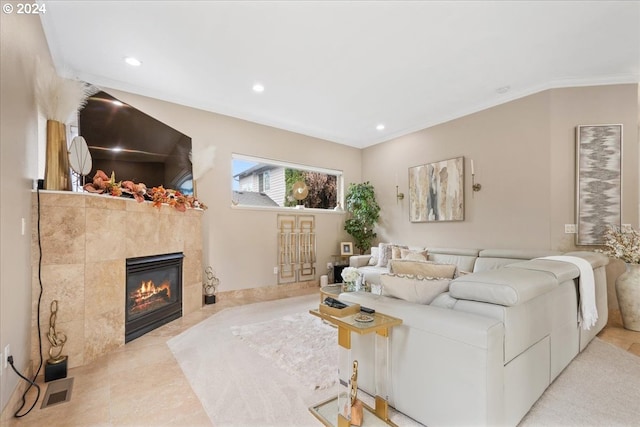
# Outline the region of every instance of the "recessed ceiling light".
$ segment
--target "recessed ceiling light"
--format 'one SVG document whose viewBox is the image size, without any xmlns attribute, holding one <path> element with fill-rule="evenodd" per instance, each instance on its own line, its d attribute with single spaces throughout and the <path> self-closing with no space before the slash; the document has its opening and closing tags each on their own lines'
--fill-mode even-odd
<svg viewBox="0 0 640 427">
<path fill-rule="evenodd" d="M 511 89 L 510 86 L 507 85 L 507 86 L 500 87 L 496 89 L 496 92 L 500 94 L 503 94 L 507 92 Z"/>
<path fill-rule="evenodd" d="M 383 124 L 378 124 L 376 127 L 377 130 L 380 131 L 384 130 L 385 129 L 385 125 Z"/>
<path fill-rule="evenodd" d="M 263 92 L 265 88 L 264 87 L 263 85 L 259 83 L 255 83 L 252 88 L 254 92 L 261 93 Z"/>
<path fill-rule="evenodd" d="M 137 67 L 141 65 L 142 64 L 141 61 L 136 58 L 132 57 L 126 57 L 125 60 L 126 63 L 132 66 Z"/>
</svg>

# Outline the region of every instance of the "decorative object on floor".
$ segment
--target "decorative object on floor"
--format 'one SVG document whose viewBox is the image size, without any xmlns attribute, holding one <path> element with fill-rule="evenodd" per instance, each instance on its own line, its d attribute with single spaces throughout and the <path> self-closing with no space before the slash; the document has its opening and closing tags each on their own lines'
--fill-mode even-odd
<svg viewBox="0 0 640 427">
<path fill-rule="evenodd" d="M 351 242 L 341 242 L 340 245 L 341 251 L 340 255 L 343 256 L 349 256 L 353 255 L 353 243 Z"/>
<path fill-rule="evenodd" d="M 109 178 L 102 170 L 97 170 L 91 183 L 85 184 L 84 190 L 92 193 L 107 194 L 116 197 L 126 196 L 131 197 L 140 203 L 144 201 L 152 201 L 154 207 L 160 208 L 165 204 L 176 209 L 177 211 L 184 212 L 188 208 L 197 208 L 206 210 L 207 206 L 202 203 L 193 196 L 183 194 L 177 190 L 167 189 L 161 186 L 148 189 L 144 183 L 135 183 L 131 181 L 116 181 L 114 171 Z"/>
<path fill-rule="evenodd" d="M 603 253 L 609 257 L 619 259 L 625 263 L 627 269 L 616 280 L 615 284 L 616 292 L 624 327 L 629 330 L 640 331 L 640 232 L 629 226 L 624 228 L 613 226 L 608 226 L 604 234 L 604 249 L 598 249 L 597 252 Z"/>
<path fill-rule="evenodd" d="M 57 331 L 56 328 L 56 324 L 58 308 L 58 301 L 54 299 L 51 303 L 50 308 L 49 330 L 47 334 L 48 341 L 50 342 L 51 346 L 48 353 L 49 357 L 46 362 L 45 369 L 45 382 L 66 378 L 67 374 L 67 356 L 62 354 L 63 348 L 67 340 L 66 335 Z"/>
<path fill-rule="evenodd" d="M 347 233 L 353 237 L 356 246 L 362 255 L 371 246 L 371 242 L 377 237 L 374 228 L 379 218 L 380 208 L 376 200 L 374 186 L 367 181 L 360 184 L 350 183 L 345 198 L 345 207 L 350 216 L 345 222 L 344 228 Z"/>
<path fill-rule="evenodd" d="M 86 105 L 87 98 L 97 90 L 83 82 L 66 79 L 58 76 L 52 66 L 44 63 L 41 59 L 37 57 L 36 62 L 35 93 L 36 101 L 42 113 L 47 119 L 45 168 L 44 188 L 48 190 L 71 190 L 71 184 L 68 151 L 65 124 L 71 115 Z"/>
<path fill-rule="evenodd" d="M 278 270 L 273 272 L 278 274 L 278 283 L 294 283 L 298 281 L 315 280 L 316 247 L 315 230 L 315 217 L 312 215 L 277 215 L 278 225 Z"/>
<path fill-rule="evenodd" d="M 475 182 L 475 173 L 474 162 L 472 158 L 470 165 L 471 165 L 472 189 L 474 193 L 480 191 L 482 187 L 481 184 Z"/>
<path fill-rule="evenodd" d="M 45 393 L 41 406 L 42 409 L 58 404 L 68 402 L 70 401 L 74 382 L 74 378 L 65 378 L 50 382 Z"/>
<path fill-rule="evenodd" d="M 603 245 L 606 227 L 610 225 L 621 226 L 622 148 L 622 135 L 623 129 L 620 123 L 610 125 L 579 125 L 576 129 L 576 165 L 577 169 L 576 198 L 576 220 L 577 226 L 576 245 Z"/>
<path fill-rule="evenodd" d="M 204 300 L 205 304 L 212 304 L 216 302 L 215 292 L 219 284 L 219 280 L 216 276 L 211 266 L 208 266 L 205 270 L 205 274 L 206 278 L 203 284 Z"/>
<path fill-rule="evenodd" d="M 464 157 L 450 159 L 409 168 L 410 222 L 464 221 Z"/>
</svg>

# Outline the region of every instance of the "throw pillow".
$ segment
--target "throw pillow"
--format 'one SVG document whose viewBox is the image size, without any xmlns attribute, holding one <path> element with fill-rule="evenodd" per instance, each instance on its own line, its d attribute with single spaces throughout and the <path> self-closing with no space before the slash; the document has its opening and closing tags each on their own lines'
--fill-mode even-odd
<svg viewBox="0 0 640 427">
<path fill-rule="evenodd" d="M 452 279 L 456 276 L 457 266 L 453 264 L 438 264 L 427 261 L 422 261 L 404 260 L 392 260 L 390 266 L 390 272 L 397 274 L 410 274 L 428 277 L 436 277 Z"/>
<path fill-rule="evenodd" d="M 372 247 L 371 250 L 371 256 L 368 263 L 369 266 L 376 266 L 378 262 L 379 256 L 379 247 Z"/>
<path fill-rule="evenodd" d="M 402 259 L 416 261 L 427 261 L 427 257 L 426 256 L 416 252 L 410 252 L 400 259 Z"/>
<path fill-rule="evenodd" d="M 402 249 L 401 252 L 401 259 L 410 259 L 424 261 L 428 260 L 428 254 L 426 250 L 418 250 Z"/>
<path fill-rule="evenodd" d="M 393 245 L 392 248 L 392 254 L 391 259 L 398 259 L 402 258 L 401 253 L 401 251 L 406 250 L 409 248 L 407 246 Z"/>
<path fill-rule="evenodd" d="M 388 243 L 379 243 L 379 250 L 378 261 L 376 265 L 378 267 L 387 267 L 392 254 L 392 244 Z"/>
<path fill-rule="evenodd" d="M 429 304 L 440 294 L 447 291 L 449 287 L 450 279 L 427 277 L 412 275 L 383 274 L 380 276 L 382 288 L 382 295 L 396 298 L 418 304 Z"/>
</svg>

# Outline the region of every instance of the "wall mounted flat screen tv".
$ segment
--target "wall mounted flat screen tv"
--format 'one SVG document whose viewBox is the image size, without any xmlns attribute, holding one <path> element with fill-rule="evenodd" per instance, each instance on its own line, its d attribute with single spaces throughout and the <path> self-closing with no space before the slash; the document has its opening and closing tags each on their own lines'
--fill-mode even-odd
<svg viewBox="0 0 640 427">
<path fill-rule="evenodd" d="M 168 189 L 174 189 L 188 195 L 193 194 L 193 182 L 191 158 L 192 141 L 190 137 L 102 91 L 90 97 L 86 106 L 79 112 L 79 134 L 85 138 L 92 157 L 93 167 L 87 178 L 88 183 L 98 170 L 103 170 L 109 177 L 113 171 L 117 181 L 131 180 L 135 183 L 144 183 L 148 188 L 162 186 Z"/>
</svg>

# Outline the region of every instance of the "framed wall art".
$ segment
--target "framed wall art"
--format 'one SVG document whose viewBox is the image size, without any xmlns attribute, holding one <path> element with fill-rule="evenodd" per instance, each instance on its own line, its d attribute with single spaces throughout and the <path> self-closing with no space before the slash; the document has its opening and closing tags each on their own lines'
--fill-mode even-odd
<svg viewBox="0 0 640 427">
<path fill-rule="evenodd" d="M 622 138 L 623 128 L 621 124 L 609 125 L 580 125 L 576 127 L 576 222 L 577 226 L 576 245 L 600 245 L 604 243 L 604 233 L 608 225 L 621 226 L 622 152 Z"/>
<path fill-rule="evenodd" d="M 409 168 L 410 222 L 419 222 L 464 221 L 464 156 L 422 165 Z"/>
</svg>

